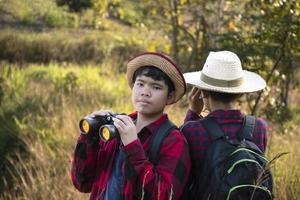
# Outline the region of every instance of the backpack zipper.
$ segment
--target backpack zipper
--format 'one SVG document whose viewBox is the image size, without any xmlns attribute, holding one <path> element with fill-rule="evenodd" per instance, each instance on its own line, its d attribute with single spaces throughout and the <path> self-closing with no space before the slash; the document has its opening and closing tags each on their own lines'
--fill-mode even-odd
<svg viewBox="0 0 300 200">
<path fill-rule="evenodd" d="M 260 164 L 255 160 L 251 159 L 243 159 L 239 160 L 232 165 L 227 171 L 228 175 L 229 174 L 232 172 L 236 165 L 237 165 L 243 162 L 250 162 L 255 163 L 262 168 Z"/>
<path fill-rule="evenodd" d="M 230 189 L 227 196 L 226 200 L 230 200 L 230 196 L 233 191 L 240 188 L 246 187 L 250 187 L 254 188 L 254 189 L 253 193 L 256 189 L 260 189 L 266 192 L 267 192 L 271 199 L 272 197 L 271 192 L 265 187 L 258 186 L 254 185 L 237 185 L 237 186 L 230 188 Z"/>
<path fill-rule="evenodd" d="M 236 150 L 229 155 L 231 156 L 240 151 L 247 151 L 256 155 L 268 162 L 268 160 L 266 158 L 259 154 L 249 149 L 245 148 L 240 148 Z"/>
</svg>

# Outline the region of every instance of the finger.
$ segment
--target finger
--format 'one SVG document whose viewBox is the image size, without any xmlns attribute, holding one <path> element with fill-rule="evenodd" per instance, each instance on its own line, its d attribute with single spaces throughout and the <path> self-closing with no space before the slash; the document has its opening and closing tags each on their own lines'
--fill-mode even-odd
<svg viewBox="0 0 300 200">
<path fill-rule="evenodd" d="M 124 124 L 129 125 L 133 124 L 133 122 L 131 118 L 129 116 L 125 115 L 117 115 L 116 118 L 122 120 Z"/>
<path fill-rule="evenodd" d="M 196 91 L 197 92 L 195 92 L 193 97 L 195 98 L 199 98 L 201 95 L 201 91 L 198 87 Z"/>
<path fill-rule="evenodd" d="M 197 88 L 191 97 L 190 95 L 190 99 L 191 101 L 198 100 L 201 95 L 201 91 L 198 89 Z"/>
<path fill-rule="evenodd" d="M 121 128 L 125 128 L 126 125 L 123 121 L 123 120 L 117 118 L 113 118 L 114 124 L 116 124 L 120 126 Z"/>
<path fill-rule="evenodd" d="M 122 126 L 116 122 L 114 120 L 114 125 L 118 130 L 120 133 L 123 129 Z"/>
<path fill-rule="evenodd" d="M 196 87 L 193 87 L 189 94 L 189 96 L 192 96 L 196 93 L 197 89 Z"/>
</svg>

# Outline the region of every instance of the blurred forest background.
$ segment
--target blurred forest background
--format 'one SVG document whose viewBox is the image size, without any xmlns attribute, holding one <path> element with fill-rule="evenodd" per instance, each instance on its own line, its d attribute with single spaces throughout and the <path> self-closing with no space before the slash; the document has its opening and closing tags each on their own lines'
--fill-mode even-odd
<svg viewBox="0 0 300 200">
<path fill-rule="evenodd" d="M 73 151 L 78 134 L 78 121 L 84 116 L 99 108 L 110 108 L 117 112 L 129 112 L 133 110 L 130 99 L 130 91 L 125 78 L 126 63 L 129 58 L 144 51 L 157 51 L 169 54 L 178 62 L 184 72 L 200 70 L 207 56 L 210 51 L 227 49 L 237 53 L 241 59 L 244 68 L 261 74 L 267 82 L 268 86 L 263 92 L 244 96 L 245 103 L 239 106 L 245 113 L 260 115 L 269 121 L 270 133 L 267 157 L 275 160 L 271 166 L 274 174 L 276 200 L 293 200 L 300 199 L 300 133 L 299 129 L 300 115 L 300 96 L 299 92 L 300 68 L 300 0 L 0 0 L 0 199 L 40 199 L 88 199 L 88 195 L 79 193 L 73 186 L 70 179 L 70 164 Z M 187 108 L 187 100 L 185 96 L 180 102 L 167 108 L 171 118 L 177 125 L 181 125 Z"/>
</svg>

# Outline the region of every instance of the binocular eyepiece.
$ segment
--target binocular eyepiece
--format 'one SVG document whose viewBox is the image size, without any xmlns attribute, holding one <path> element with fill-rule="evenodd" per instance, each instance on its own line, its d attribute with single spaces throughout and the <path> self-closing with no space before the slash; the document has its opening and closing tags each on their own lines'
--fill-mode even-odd
<svg viewBox="0 0 300 200">
<path fill-rule="evenodd" d="M 87 117 L 83 119 L 81 119 L 79 123 L 79 127 L 81 131 L 82 134 L 98 133 L 100 138 L 104 141 L 106 142 L 114 138 L 119 136 L 119 133 L 117 129 L 113 124 L 113 118 L 117 115 L 115 114 L 111 115 L 108 115 L 92 117 Z"/>
</svg>

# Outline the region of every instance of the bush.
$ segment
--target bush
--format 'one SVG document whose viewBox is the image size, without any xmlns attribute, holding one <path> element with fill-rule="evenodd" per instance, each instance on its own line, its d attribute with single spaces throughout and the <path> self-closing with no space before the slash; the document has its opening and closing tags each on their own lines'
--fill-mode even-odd
<svg viewBox="0 0 300 200">
<path fill-rule="evenodd" d="M 79 18 L 77 14 L 68 12 L 68 8 L 66 6 L 60 7 L 57 6 L 55 0 L 6 0 L 3 2 L 0 1 L 0 10 L 5 11 L 3 20 L 9 24 L 14 21 L 15 22 L 22 25 L 27 26 L 39 27 L 43 26 L 54 27 L 70 27 L 75 28 L 79 26 Z"/>
<path fill-rule="evenodd" d="M 101 41 L 95 41 L 94 38 L 88 35 L 83 35 L 80 39 L 76 39 L 71 35 L 69 36 L 62 32 L 51 34 L 50 32 L 43 34 L 28 34 L 16 33 L 9 31 L 5 32 L 0 33 L 0 59 L 5 60 L 12 63 L 13 62 L 26 63 L 24 62 L 35 63 L 48 63 L 51 61 L 63 62 L 84 63 L 92 62 L 100 64 L 102 62 L 104 54 L 103 52 L 103 48 L 101 48 Z"/>
<path fill-rule="evenodd" d="M 136 37 L 118 37 L 115 32 L 99 34 L 99 31 L 81 31 L 75 30 L 74 32 L 70 31 L 67 32 L 63 30 L 59 31 L 57 30 L 37 33 L 27 32 L 15 32 L 10 29 L 0 32 L 0 60 L 7 61 L 13 63 L 15 62 L 20 63 L 38 63 L 61 62 L 80 63 L 78 64 L 91 63 L 100 64 L 106 61 L 110 61 L 113 66 L 115 66 L 118 71 L 122 72 L 124 71 L 127 60 L 134 55 L 143 51 L 144 47 L 143 40 Z"/>
<path fill-rule="evenodd" d="M 77 28 L 79 25 L 79 19 L 77 15 L 75 14 L 69 13 L 65 11 L 62 9 L 50 9 L 44 16 L 44 21 L 47 26 L 52 27 L 64 27 Z"/>
</svg>

